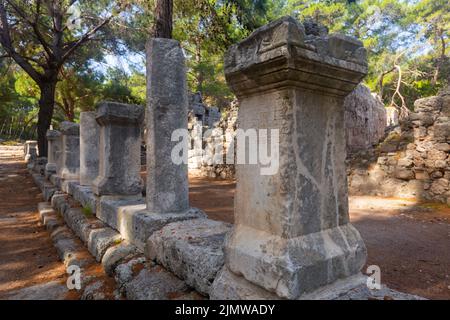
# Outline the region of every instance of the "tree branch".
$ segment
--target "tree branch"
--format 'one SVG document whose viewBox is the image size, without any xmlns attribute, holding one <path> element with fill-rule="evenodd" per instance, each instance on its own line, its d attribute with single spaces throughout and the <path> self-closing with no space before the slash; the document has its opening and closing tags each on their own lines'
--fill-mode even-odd
<svg viewBox="0 0 450 320">
<path fill-rule="evenodd" d="M 101 23 L 89 31 L 85 33 L 82 37 L 66 50 L 66 52 L 64 53 L 60 62 L 61 66 L 70 56 L 77 48 L 89 40 L 92 35 L 93 35 L 113 18 L 113 14 L 111 16 L 102 21 Z"/>
<path fill-rule="evenodd" d="M 13 47 L 8 23 L 7 18 L 6 10 L 4 4 L 4 0 L 0 0 L 0 42 L 7 53 L 20 67 L 22 67 L 25 72 L 37 83 L 41 82 L 43 76 L 39 72 L 35 70 L 31 64 L 23 57 L 15 51 Z"/>
<path fill-rule="evenodd" d="M 28 19 L 28 18 L 24 12 L 10 0 L 6 0 L 8 3 L 16 12 L 22 19 L 30 25 L 33 30 L 36 37 L 43 47 L 45 51 L 49 56 L 49 57 L 53 57 L 53 53 L 50 49 L 49 45 L 48 45 L 38 27 L 37 23 L 34 22 Z M 37 10 L 40 10 L 40 4 Z"/>
</svg>

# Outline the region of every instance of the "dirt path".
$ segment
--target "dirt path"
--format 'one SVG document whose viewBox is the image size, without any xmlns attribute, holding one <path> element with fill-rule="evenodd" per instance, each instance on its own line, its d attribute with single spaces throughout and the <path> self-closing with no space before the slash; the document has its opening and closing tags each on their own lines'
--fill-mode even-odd
<svg viewBox="0 0 450 320">
<path fill-rule="evenodd" d="M 59 295 L 64 294 L 63 286 L 66 282 L 66 274 L 64 266 L 58 259 L 56 251 L 48 234 L 44 227 L 40 225 L 37 209 L 37 204 L 42 201 L 42 196 L 27 171 L 21 153 L 22 147 L 12 147 L 0 146 L 0 276 L 0 300 L 12 295 L 24 298 L 29 297 L 37 297 L 33 291 L 40 291 L 52 298 L 57 298 L 51 294 Z"/>
<path fill-rule="evenodd" d="M 368 250 L 368 258 L 367 265 L 378 265 L 381 270 L 381 281 L 393 289 L 434 299 L 450 299 L 450 209 L 446 205 L 436 204 L 418 204 L 407 199 L 398 199 L 371 197 L 350 197 L 350 217 L 352 222 L 362 235 Z M 191 205 L 203 209 L 212 219 L 233 222 L 233 208 L 235 183 L 231 181 L 220 181 L 206 178 L 190 177 L 190 197 Z"/>
</svg>

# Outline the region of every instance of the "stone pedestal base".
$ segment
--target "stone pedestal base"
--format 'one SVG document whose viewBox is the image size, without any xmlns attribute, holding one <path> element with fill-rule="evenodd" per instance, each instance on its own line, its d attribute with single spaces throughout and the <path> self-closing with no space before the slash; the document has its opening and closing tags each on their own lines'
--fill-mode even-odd
<svg viewBox="0 0 450 320">
<path fill-rule="evenodd" d="M 77 183 L 74 183 L 70 185 L 71 193 L 75 200 L 76 200 L 85 208 L 89 210 L 94 214 L 95 214 L 97 210 L 97 206 L 99 201 L 99 197 L 95 196 L 90 186 L 83 186 Z"/>
<path fill-rule="evenodd" d="M 156 231 L 161 229 L 168 224 L 174 222 L 207 217 L 202 211 L 196 208 L 192 208 L 180 213 L 163 213 L 165 214 L 152 213 L 146 209 L 145 200 L 141 197 L 106 196 L 102 196 L 98 202 L 96 216 L 101 220 L 111 227 L 119 231 L 124 239 L 138 247 L 139 249 L 144 250 L 147 239 Z"/>
<path fill-rule="evenodd" d="M 52 174 L 56 174 L 56 164 L 54 163 L 47 163 L 45 167 L 45 176 L 48 180 Z"/>
<path fill-rule="evenodd" d="M 59 189 L 61 189 L 61 185 L 62 179 L 56 174 L 52 174 L 54 175 L 51 175 L 49 179 L 52 184 Z"/>
<path fill-rule="evenodd" d="M 426 300 L 421 297 L 396 291 L 382 285 L 380 290 L 372 290 L 367 287 L 367 281 L 368 277 L 360 273 L 353 276 L 343 279 L 338 280 L 331 284 L 325 286 L 307 294 L 301 295 L 297 300 Z M 280 299 L 278 296 L 259 287 L 249 282 L 242 277 L 234 274 L 225 267 L 219 273 L 212 286 L 210 296 L 210 300 L 273 300 Z"/>
<path fill-rule="evenodd" d="M 333 228 L 327 229 L 295 238 L 287 239 L 251 228 L 244 226 L 236 226 L 226 246 L 227 250 L 227 267 L 234 273 L 242 276 L 249 281 L 277 294 L 280 298 L 296 299 L 301 295 L 333 282 L 359 273 L 366 260 L 366 248 L 358 231 L 350 223 Z"/>
<path fill-rule="evenodd" d="M 159 264 L 163 266 L 185 281 L 190 286 L 194 288 L 201 294 L 208 295 L 211 285 L 217 274 L 222 268 L 224 264 L 224 250 L 223 250 L 226 234 L 231 230 L 232 225 L 224 222 L 207 219 L 193 219 L 189 220 L 170 223 L 157 232 L 153 233 L 147 240 L 145 255 L 151 260 L 155 260 Z"/>
<path fill-rule="evenodd" d="M 202 211 L 196 208 L 190 208 L 184 212 L 178 213 L 163 213 L 165 214 L 152 213 L 141 207 L 143 209 L 136 208 L 124 209 L 120 217 L 120 232 L 124 238 L 132 243 L 142 250 L 145 250 L 146 241 L 153 233 L 160 230 L 169 223 L 200 218 L 205 218 L 206 216 Z"/>
<path fill-rule="evenodd" d="M 60 190 L 70 195 L 73 195 L 73 191 L 74 191 L 72 186 L 75 184 L 79 184 L 79 179 L 62 179 L 60 185 Z"/>
</svg>

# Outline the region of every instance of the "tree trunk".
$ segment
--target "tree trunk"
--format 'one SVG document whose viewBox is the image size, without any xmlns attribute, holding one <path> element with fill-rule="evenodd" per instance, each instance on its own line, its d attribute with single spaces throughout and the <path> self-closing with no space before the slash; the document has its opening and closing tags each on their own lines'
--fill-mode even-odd
<svg viewBox="0 0 450 320">
<path fill-rule="evenodd" d="M 202 93 L 203 89 L 204 76 L 203 71 L 201 64 L 202 60 L 201 51 L 200 40 L 198 37 L 196 40 L 196 62 L 198 67 L 197 82 L 197 91 Z"/>
<path fill-rule="evenodd" d="M 39 155 L 41 157 L 47 157 L 47 142 L 46 135 L 47 131 L 50 127 L 54 109 L 55 94 L 56 86 L 56 80 L 51 82 L 47 82 L 40 84 L 40 93 L 39 108 L 37 128 Z"/>
<path fill-rule="evenodd" d="M 173 16 L 172 18 L 173 10 L 173 0 L 157 0 L 154 14 L 155 18 L 153 34 L 153 38 L 172 38 L 172 24 Z"/>
</svg>

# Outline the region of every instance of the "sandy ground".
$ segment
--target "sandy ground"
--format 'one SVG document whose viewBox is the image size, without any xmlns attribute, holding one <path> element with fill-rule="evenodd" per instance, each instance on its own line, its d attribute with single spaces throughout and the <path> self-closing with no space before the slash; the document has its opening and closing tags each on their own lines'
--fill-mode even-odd
<svg viewBox="0 0 450 320">
<path fill-rule="evenodd" d="M 368 265 L 377 264 L 381 269 L 382 282 L 393 289 L 434 299 L 450 299 L 450 209 L 446 205 L 425 203 L 416 204 L 413 200 L 372 197 L 351 197 L 349 201 L 351 220 L 361 233 L 368 250 Z M 64 284 L 66 280 L 65 268 L 58 259 L 48 233 L 39 223 L 37 205 L 42 199 L 38 189 L 27 172 L 22 157 L 17 154 L 22 149 L 2 146 L 0 152 L 0 300 L 10 293 L 45 284 Z M 195 177 L 190 177 L 190 197 L 191 205 L 203 209 L 212 219 L 233 222 L 233 209 L 235 182 Z M 76 299 L 76 295 L 66 297 Z"/>
</svg>

